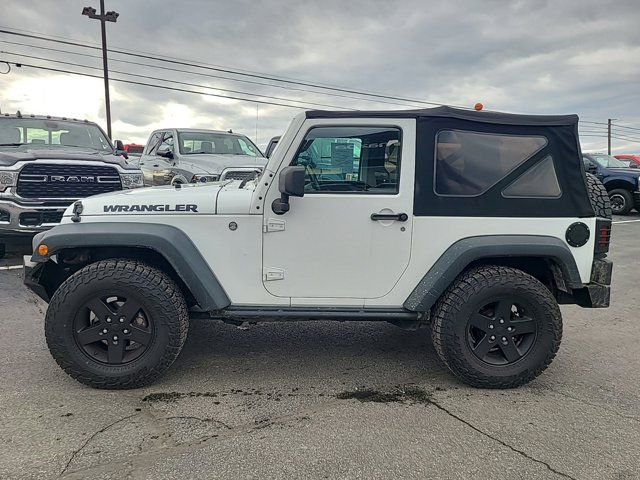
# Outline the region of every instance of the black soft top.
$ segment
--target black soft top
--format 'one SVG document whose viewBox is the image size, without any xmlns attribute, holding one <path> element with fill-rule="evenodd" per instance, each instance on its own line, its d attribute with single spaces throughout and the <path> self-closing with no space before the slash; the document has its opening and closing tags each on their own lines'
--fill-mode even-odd
<svg viewBox="0 0 640 480">
<path fill-rule="evenodd" d="M 386 119 L 411 118 L 416 120 L 414 216 L 475 216 L 498 217 L 589 217 L 594 215 L 587 191 L 578 135 L 578 115 L 524 115 L 496 112 L 467 110 L 443 106 L 429 109 L 392 111 L 307 111 L 307 119 L 332 119 L 375 118 Z M 493 150 L 486 145 L 473 147 L 459 139 L 458 153 L 447 158 L 437 160 L 438 134 L 448 132 L 509 136 L 544 137 L 545 145 L 517 166 L 496 176 L 494 183 L 480 194 L 437 193 L 436 185 L 439 180 L 457 185 L 461 185 L 490 170 L 501 162 L 500 150 Z M 554 168 L 547 177 L 535 176 L 530 177 L 539 190 L 545 188 L 560 189 L 559 196 L 505 196 L 504 191 L 526 172 L 535 173 L 533 167 L 551 159 Z"/>
<path fill-rule="evenodd" d="M 578 125 L 578 115 L 528 115 L 486 111 L 468 110 L 444 106 L 434 108 L 409 110 L 356 111 L 342 111 L 312 110 L 306 112 L 306 118 L 310 119 L 333 118 L 410 118 L 437 117 L 450 118 L 483 123 L 510 125 L 539 126 L 557 126 Z"/>
</svg>

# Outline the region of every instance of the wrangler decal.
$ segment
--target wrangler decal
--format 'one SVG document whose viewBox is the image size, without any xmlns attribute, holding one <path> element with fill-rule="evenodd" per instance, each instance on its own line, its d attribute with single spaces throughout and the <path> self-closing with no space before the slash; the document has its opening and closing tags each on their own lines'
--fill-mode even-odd
<svg viewBox="0 0 640 480">
<path fill-rule="evenodd" d="M 194 204 L 180 204 L 172 205 L 155 204 L 151 205 L 104 205 L 104 213 L 114 213 L 147 212 L 191 212 L 198 213 L 198 206 Z"/>
</svg>

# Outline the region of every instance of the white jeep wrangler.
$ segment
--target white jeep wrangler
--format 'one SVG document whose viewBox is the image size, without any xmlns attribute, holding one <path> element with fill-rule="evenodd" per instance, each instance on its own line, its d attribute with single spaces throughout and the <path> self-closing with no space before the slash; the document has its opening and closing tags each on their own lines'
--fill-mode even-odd
<svg viewBox="0 0 640 480">
<path fill-rule="evenodd" d="M 550 364 L 560 346 L 562 323 L 558 303 L 572 303 L 587 307 L 608 307 L 612 264 L 606 259 L 611 229 L 611 211 L 605 189 L 583 170 L 577 130 L 578 116 L 529 116 L 439 108 L 415 111 L 346 112 L 310 111 L 295 117 L 259 179 L 143 189 L 101 195 L 78 201 L 65 212 L 63 224 L 34 238 L 34 255 L 25 258 L 25 284 L 49 303 L 45 324 L 46 339 L 53 357 L 68 374 L 82 383 L 100 388 L 132 388 L 147 384 L 165 372 L 177 357 L 186 338 L 189 318 L 211 318 L 233 323 L 278 320 L 384 320 L 406 328 L 430 326 L 437 353 L 456 376 L 475 387 L 511 388 L 532 380 Z"/>
</svg>

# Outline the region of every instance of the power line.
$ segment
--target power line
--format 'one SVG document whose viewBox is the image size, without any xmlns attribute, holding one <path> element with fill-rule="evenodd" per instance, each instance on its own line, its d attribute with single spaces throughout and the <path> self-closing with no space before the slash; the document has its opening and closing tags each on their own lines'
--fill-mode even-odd
<svg viewBox="0 0 640 480">
<path fill-rule="evenodd" d="M 640 132 L 640 128 L 631 127 L 617 124 L 613 123 L 612 125 L 617 128 L 624 129 L 626 129 Z"/>
<path fill-rule="evenodd" d="M 632 138 L 624 137 L 617 135 L 612 135 L 612 138 L 615 138 L 621 140 L 628 141 L 634 143 L 640 143 L 640 139 L 638 138 Z"/>
<path fill-rule="evenodd" d="M 430 102 L 416 99 L 407 98 L 391 95 L 386 95 L 345 88 L 328 86 L 316 83 L 278 78 L 272 75 L 248 73 L 228 68 L 218 67 L 179 60 L 172 60 L 158 56 L 138 53 L 133 53 L 119 49 L 108 49 L 109 52 L 113 53 L 180 65 L 232 74 L 234 75 L 245 76 L 278 82 L 340 92 L 366 96 L 414 103 L 418 103 L 424 105 L 439 106 L 443 103 Z M 90 49 L 99 50 L 100 48 L 72 41 L 54 39 L 41 35 L 14 32 L 0 28 L 0 33 L 19 36 Z"/>
<path fill-rule="evenodd" d="M 120 79 L 110 79 L 113 81 L 124 83 L 150 87 L 187 93 L 191 93 L 220 98 L 251 102 L 252 103 L 266 104 L 271 105 L 300 109 L 304 110 L 304 107 L 273 102 L 264 100 L 250 99 L 232 96 L 221 95 L 210 93 L 165 86 L 130 80 Z M 60 73 L 70 74 L 101 79 L 104 78 L 100 75 L 94 75 L 87 73 L 76 72 L 67 70 L 28 64 L 17 62 L 3 62 L 20 67 L 26 67 Z"/>
<path fill-rule="evenodd" d="M 5 29 L 37 35 L 44 35 L 43 33 L 30 30 L 22 29 L 0 25 L 0 29 Z M 75 42 L 80 40 L 53 34 L 46 34 L 50 37 L 53 37 L 59 39 L 66 40 L 70 42 Z M 138 51 L 120 46 L 117 46 L 117 48 L 133 53 L 139 53 L 153 55 L 155 54 L 146 51 Z M 261 74 L 263 73 L 252 70 L 234 67 L 234 70 L 241 72 Z M 301 80 L 295 78 L 282 75 L 278 75 L 275 77 L 292 80 Z M 173 60 L 185 60 L 180 58 L 166 55 L 162 58 Z M 85 42 L 85 44 L 90 44 L 94 46 L 98 49 L 100 49 L 100 44 L 93 42 Z M 217 64 L 205 64 L 205 65 L 224 68 L 228 68 Z M 340 88 L 347 88 L 336 85 L 326 84 L 324 86 Z M 322 92 L 314 92 L 318 94 Z M 371 92 L 374 93 L 381 93 L 379 92 Z"/>
<path fill-rule="evenodd" d="M 609 125 L 605 122 L 601 122 L 587 121 L 581 120 L 578 122 L 582 123 L 591 124 L 602 125 L 606 126 Z"/>
<path fill-rule="evenodd" d="M 178 84 L 188 86 L 215 90 L 238 94 L 253 96 L 275 100 L 286 101 L 305 104 L 312 106 L 319 106 L 347 110 L 352 110 L 348 108 L 332 105 L 272 96 L 222 88 L 213 86 L 202 85 L 157 77 L 126 72 L 110 69 L 112 73 L 140 78 Z M 73 66 L 95 70 L 101 70 L 101 68 L 53 59 L 42 57 L 5 51 L 0 51 L 0 53 L 54 63 Z"/>
<path fill-rule="evenodd" d="M 109 61 L 158 69 L 203 77 L 221 79 L 236 82 L 263 86 L 280 89 L 310 93 L 318 95 L 345 98 L 361 101 L 407 107 L 418 108 L 418 106 L 411 104 L 383 101 L 385 100 L 376 100 L 335 93 L 323 92 L 290 86 L 277 85 L 245 79 L 241 79 L 201 72 L 197 72 L 146 63 L 120 59 L 112 58 Z M 80 56 L 90 58 L 100 59 L 101 56 L 47 47 L 4 40 L 0 40 L 0 43 L 39 49 L 43 50 Z"/>
</svg>

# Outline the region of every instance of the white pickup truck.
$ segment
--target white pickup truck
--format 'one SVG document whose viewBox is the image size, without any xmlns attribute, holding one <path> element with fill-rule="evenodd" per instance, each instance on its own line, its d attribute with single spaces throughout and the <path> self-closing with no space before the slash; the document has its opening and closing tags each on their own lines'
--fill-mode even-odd
<svg viewBox="0 0 640 480">
<path fill-rule="evenodd" d="M 229 322 L 283 320 L 355 320 L 388 321 L 406 328 L 431 327 L 436 351 L 452 372 L 465 382 L 478 387 L 507 388 L 524 384 L 539 375 L 555 357 L 563 332 L 559 303 L 574 303 L 588 308 L 608 306 L 612 264 L 607 258 L 612 215 L 606 192 L 594 177 L 584 174 L 577 134 L 577 116 L 536 116 L 467 111 L 443 107 L 416 111 L 341 112 L 310 111 L 295 117 L 258 179 L 142 189 L 102 195 L 77 202 L 66 211 L 61 225 L 34 238 L 34 255 L 25 258 L 25 283 L 49 303 L 45 321 L 47 342 L 54 358 L 67 373 L 81 382 L 99 388 L 133 388 L 152 382 L 174 362 L 185 340 L 190 316 Z"/>
</svg>

